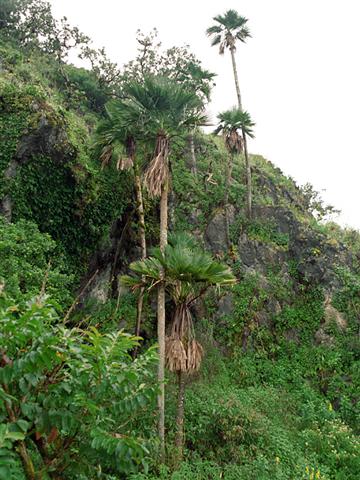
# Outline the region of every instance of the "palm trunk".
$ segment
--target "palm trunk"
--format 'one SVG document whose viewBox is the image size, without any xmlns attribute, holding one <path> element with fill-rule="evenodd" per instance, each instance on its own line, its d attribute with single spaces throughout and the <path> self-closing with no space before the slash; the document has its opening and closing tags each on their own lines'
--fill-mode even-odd
<svg viewBox="0 0 360 480">
<path fill-rule="evenodd" d="M 197 174 L 197 161 L 195 152 L 194 137 L 194 131 L 191 131 L 189 135 L 190 152 L 191 156 L 191 169 L 192 173 L 196 176 Z"/>
<path fill-rule="evenodd" d="M 238 104 L 240 111 L 243 111 L 241 97 L 239 83 L 237 69 L 235 57 L 235 47 L 231 47 L 230 49 L 232 62 L 234 76 L 235 82 L 236 92 L 237 94 Z"/>
<path fill-rule="evenodd" d="M 185 375 L 182 371 L 178 371 L 178 395 L 177 406 L 176 429 L 176 436 L 175 440 L 177 461 L 179 464 L 183 458 L 184 436 L 184 411 L 185 389 Z"/>
<path fill-rule="evenodd" d="M 160 390 L 158 396 L 159 422 L 158 427 L 160 443 L 160 448 L 161 460 L 165 462 L 165 388 L 164 384 L 165 378 L 165 285 L 163 281 L 159 284 L 158 291 L 158 302 L 157 306 L 158 324 L 159 361 L 158 372 L 158 381 Z M 162 189 L 160 204 L 160 250 L 163 252 L 167 244 L 168 216 L 168 181 L 166 181 Z M 162 271 L 161 275 L 163 280 L 164 272 Z"/>
<path fill-rule="evenodd" d="M 245 162 L 246 170 L 247 195 L 247 218 L 250 220 L 252 217 L 252 187 L 251 172 L 251 168 L 248 154 L 247 143 L 246 132 L 245 134 L 244 129 L 242 135 L 243 135 L 244 149 Z"/>
<path fill-rule="evenodd" d="M 229 223 L 229 192 L 231 179 L 232 165 L 232 156 L 228 154 L 227 159 L 226 167 L 225 182 L 224 203 L 225 211 L 225 228 L 227 247 L 229 250 L 231 242 L 230 240 Z"/>
<path fill-rule="evenodd" d="M 141 258 L 145 260 L 147 253 L 146 243 L 145 224 L 144 210 L 143 197 L 142 192 L 141 179 L 139 174 L 137 165 L 134 165 L 135 179 L 135 187 L 137 203 L 137 210 L 139 225 L 139 229 L 141 249 Z M 141 288 L 139 294 L 137 305 L 137 317 L 135 335 L 139 336 L 141 327 L 144 293 L 144 288 Z M 137 349 L 134 350 L 134 356 L 136 356 Z"/>
</svg>

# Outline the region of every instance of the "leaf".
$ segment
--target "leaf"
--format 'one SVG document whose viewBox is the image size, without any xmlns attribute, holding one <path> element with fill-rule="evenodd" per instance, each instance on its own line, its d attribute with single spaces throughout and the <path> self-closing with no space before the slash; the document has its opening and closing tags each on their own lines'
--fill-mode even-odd
<svg viewBox="0 0 360 480">
<path fill-rule="evenodd" d="M 11 440 L 14 441 L 24 440 L 25 438 L 25 437 L 24 433 L 20 432 L 7 432 L 6 437 Z"/>
<path fill-rule="evenodd" d="M 30 424 L 30 423 L 24 420 L 20 419 L 16 422 L 16 424 L 22 431 L 22 432 L 26 433 L 29 428 Z"/>
</svg>

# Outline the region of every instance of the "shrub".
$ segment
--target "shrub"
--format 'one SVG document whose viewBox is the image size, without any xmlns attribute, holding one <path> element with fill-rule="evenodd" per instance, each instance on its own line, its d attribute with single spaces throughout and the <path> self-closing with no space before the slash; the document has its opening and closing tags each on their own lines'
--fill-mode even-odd
<svg viewBox="0 0 360 480">
<path fill-rule="evenodd" d="M 152 420 L 150 415 L 157 389 L 153 381 L 153 368 L 156 358 L 155 349 L 150 349 L 133 362 L 127 352 L 136 345 L 136 339 L 120 331 L 104 334 L 94 327 L 85 332 L 77 328 L 69 330 L 61 323 L 52 305 L 30 302 L 25 305 L 15 305 L 5 298 L 0 297 L 0 350 L 1 354 L 0 383 L 0 420 L 2 424 L 0 429 L 1 455 L 11 459 L 16 457 L 14 448 L 18 442 L 23 442 L 37 471 L 49 472 L 69 478 L 77 478 L 82 474 L 93 479 L 99 467 L 113 474 L 133 472 L 146 467 L 151 443 Z M 6 463 L 0 463 L 1 468 L 6 470 Z"/>
</svg>

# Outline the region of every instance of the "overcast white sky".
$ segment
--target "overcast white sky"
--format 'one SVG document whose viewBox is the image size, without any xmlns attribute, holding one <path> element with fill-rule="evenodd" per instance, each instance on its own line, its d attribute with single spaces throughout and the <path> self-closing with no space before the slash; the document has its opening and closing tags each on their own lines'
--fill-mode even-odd
<svg viewBox="0 0 360 480">
<path fill-rule="evenodd" d="M 209 40 L 204 33 L 207 27 L 213 24 L 212 17 L 232 7 L 248 19 L 253 38 L 238 47 L 237 58 L 244 108 L 249 111 L 256 122 L 256 139 L 250 142 L 250 152 L 261 154 L 273 162 L 300 184 L 311 182 L 318 191 L 324 189 L 323 199 L 342 210 L 339 223 L 360 229 L 359 201 L 360 197 L 359 119 L 360 111 L 360 68 L 359 64 L 360 36 L 360 2 L 356 0 L 222 0 L 178 0 L 52 0 L 55 16 L 65 16 L 93 39 L 96 46 L 105 46 L 110 58 L 121 65 L 134 57 L 136 50 L 135 32 L 139 28 L 147 33 L 155 26 L 164 47 L 189 44 L 193 52 L 202 60 L 204 67 L 218 74 L 210 110 L 213 115 L 236 104 L 236 97 L 229 54 L 220 56 L 216 47 L 211 48 Z"/>
</svg>

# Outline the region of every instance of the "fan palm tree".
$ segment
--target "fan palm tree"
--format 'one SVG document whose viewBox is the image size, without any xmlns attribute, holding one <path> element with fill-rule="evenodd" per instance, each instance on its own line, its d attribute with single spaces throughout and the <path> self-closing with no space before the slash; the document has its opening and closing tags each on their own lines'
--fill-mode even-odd
<svg viewBox="0 0 360 480">
<path fill-rule="evenodd" d="M 216 24 L 208 28 L 206 32 L 209 37 L 212 37 L 211 46 L 219 45 L 219 53 L 224 54 L 226 47 L 230 50 L 235 83 L 239 109 L 242 110 L 242 104 L 235 56 L 236 46 L 236 42 L 239 41 L 245 43 L 247 38 L 251 37 L 250 32 L 247 26 L 248 19 L 239 15 L 235 10 L 230 9 L 223 15 L 218 15 L 213 18 Z"/>
<path fill-rule="evenodd" d="M 186 376 L 199 369 L 203 355 L 203 348 L 195 337 L 191 310 L 191 306 L 197 299 L 205 294 L 210 287 L 231 285 L 237 281 L 227 265 L 214 261 L 210 255 L 197 246 L 193 238 L 183 234 L 171 236 L 168 243 L 164 250 L 154 249 L 150 258 L 135 262 L 130 265 L 133 275 L 122 277 L 123 283 L 135 289 L 142 288 L 153 289 L 163 278 L 166 291 L 174 304 L 174 308 L 171 325 L 166 338 L 166 365 L 170 371 L 175 372 L 178 378 L 178 394 L 176 424 L 177 428 L 175 443 L 178 451 L 178 460 L 181 460 L 184 441 L 184 414 L 185 380 Z"/>
<path fill-rule="evenodd" d="M 187 71 L 178 77 L 178 80 L 188 82 L 189 86 L 199 97 L 204 103 L 209 102 L 210 98 L 211 88 L 214 84 L 214 77 L 217 75 L 203 68 L 199 64 L 192 62 L 187 67 Z M 189 132 L 189 142 L 191 158 L 191 169 L 193 174 L 197 176 L 197 163 L 195 151 L 195 144 L 194 140 L 195 132 L 195 128 Z"/>
<path fill-rule="evenodd" d="M 169 158 L 171 143 L 174 137 L 186 132 L 204 122 L 204 116 L 201 109 L 202 103 L 196 94 L 187 90 L 175 81 L 159 77 L 146 77 L 143 83 L 129 83 L 123 91 L 137 112 L 139 130 L 143 136 L 143 140 L 153 144 L 153 154 L 144 176 L 144 184 L 151 197 L 160 197 L 160 251 L 164 252 L 167 243 L 168 225 L 168 196 L 170 175 Z M 158 377 L 160 391 L 158 396 L 159 418 L 159 433 L 162 457 L 164 458 L 165 448 L 165 432 L 164 428 L 165 406 L 164 374 L 165 366 L 165 294 L 164 273 L 161 269 L 157 292 L 158 293 L 157 304 L 159 357 Z"/>
<path fill-rule="evenodd" d="M 134 183 L 136 198 L 136 208 L 138 219 L 141 250 L 141 259 L 146 258 L 147 253 L 143 196 L 140 166 L 136 154 L 136 148 L 138 140 L 136 137 L 139 131 L 138 118 L 138 113 L 131 102 L 123 101 L 113 101 L 106 104 L 106 119 L 99 123 L 95 136 L 96 140 L 95 145 L 98 150 L 102 167 L 106 166 L 116 154 L 117 160 L 117 168 L 120 170 L 133 169 L 134 177 Z M 136 322 L 135 335 L 139 336 L 140 333 L 143 305 L 144 290 L 140 290 L 137 302 L 137 318 Z"/>
<path fill-rule="evenodd" d="M 229 228 L 229 200 L 228 196 L 230 184 L 234 156 L 239 154 L 243 151 L 244 153 L 246 169 L 247 197 L 247 217 L 250 219 L 252 215 L 252 191 L 251 170 L 247 146 L 247 136 L 254 138 L 253 128 L 255 124 L 252 121 L 249 113 L 234 107 L 233 109 L 222 112 L 218 116 L 219 124 L 214 133 L 217 134 L 222 133 L 224 137 L 225 145 L 229 153 L 226 170 L 225 183 L 225 191 L 224 195 L 225 213 L 226 232 L 228 244 L 230 247 Z"/>
</svg>

